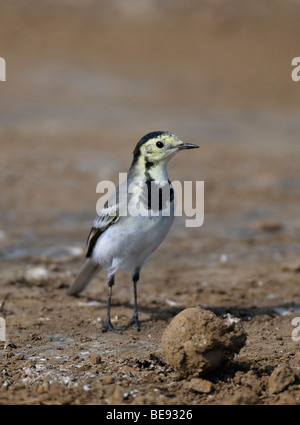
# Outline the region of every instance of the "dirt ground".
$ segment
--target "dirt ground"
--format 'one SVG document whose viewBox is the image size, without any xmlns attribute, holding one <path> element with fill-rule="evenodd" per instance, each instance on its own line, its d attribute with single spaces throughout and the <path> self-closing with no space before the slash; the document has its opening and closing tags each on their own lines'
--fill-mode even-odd
<svg viewBox="0 0 300 425">
<path fill-rule="evenodd" d="M 0 82 L 0 194 L 0 316 L 6 319 L 7 346 L 0 345 L 0 404 L 108 404 L 112 405 L 287 404 L 300 404 L 300 335 L 293 319 L 300 316 L 300 203 L 299 84 L 291 80 L 291 59 L 299 54 L 299 6 L 294 2 L 256 2 L 231 1 L 226 7 L 216 2 L 175 2 L 127 2 L 87 2 L 25 2 L 12 0 L 1 3 L 0 30 L 0 54 L 7 62 L 7 82 Z M 67 296 L 67 289 L 84 261 L 85 241 L 96 213 L 97 183 L 102 180 L 118 181 L 118 173 L 128 171 L 134 146 L 143 135 L 154 130 L 170 130 L 186 141 L 200 145 L 200 150 L 181 152 L 168 165 L 170 180 L 205 181 L 205 217 L 203 227 L 185 228 L 185 217 L 177 217 L 168 236 L 142 271 L 138 291 L 141 321 L 146 325 L 138 333 L 134 327 L 122 333 L 101 332 L 106 312 L 107 283 L 102 272 L 78 298 Z M 161 343 L 162 333 L 175 315 L 186 307 L 203 306 L 221 316 L 228 312 L 242 320 L 247 336 L 246 344 L 239 353 L 216 370 L 204 376 L 207 385 L 195 386 L 190 380 L 181 378 L 166 362 Z M 125 325 L 133 313 L 133 291 L 130 275 L 118 272 L 113 290 L 112 320 L 115 325 Z"/>
</svg>

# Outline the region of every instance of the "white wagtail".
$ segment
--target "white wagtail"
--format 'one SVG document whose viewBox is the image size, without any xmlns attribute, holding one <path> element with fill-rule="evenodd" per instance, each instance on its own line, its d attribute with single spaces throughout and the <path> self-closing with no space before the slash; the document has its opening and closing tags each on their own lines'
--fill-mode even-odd
<svg viewBox="0 0 300 425">
<path fill-rule="evenodd" d="M 103 268 L 108 269 L 108 289 L 107 316 L 103 331 L 125 329 L 134 323 L 139 331 L 141 324 L 138 317 L 137 285 L 140 275 L 140 270 L 154 250 L 158 247 L 168 233 L 174 218 L 174 192 L 169 180 L 166 167 L 169 160 L 180 150 L 198 148 L 197 145 L 183 142 L 172 133 L 164 131 L 155 131 L 146 135 L 139 141 L 134 150 L 132 163 L 126 181 L 118 187 L 95 219 L 87 241 L 86 261 L 75 280 L 69 289 L 68 294 L 75 295 L 79 293 L 87 286 L 98 271 Z M 110 316 L 112 289 L 115 274 L 118 269 L 126 271 L 132 271 L 132 277 L 134 288 L 134 314 L 127 326 L 118 329 L 113 326 Z M 157 191 L 159 196 L 153 196 Z M 134 213 L 131 206 L 135 206 Z M 158 191 L 152 190 L 158 187 Z M 168 191 L 162 190 L 167 187 Z M 167 197 L 162 195 L 168 193 Z"/>
</svg>

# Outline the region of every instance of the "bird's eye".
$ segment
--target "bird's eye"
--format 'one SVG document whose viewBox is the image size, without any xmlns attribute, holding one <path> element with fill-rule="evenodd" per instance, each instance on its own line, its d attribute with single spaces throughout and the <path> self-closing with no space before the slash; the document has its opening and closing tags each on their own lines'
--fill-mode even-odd
<svg viewBox="0 0 300 425">
<path fill-rule="evenodd" d="M 165 144 L 161 141 L 157 141 L 156 144 L 156 145 L 158 148 L 162 148 L 164 145 Z"/>
</svg>

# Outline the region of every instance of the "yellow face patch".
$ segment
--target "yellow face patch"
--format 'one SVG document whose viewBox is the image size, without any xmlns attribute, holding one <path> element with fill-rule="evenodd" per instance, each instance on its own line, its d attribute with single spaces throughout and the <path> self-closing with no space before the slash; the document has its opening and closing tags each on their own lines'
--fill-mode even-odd
<svg viewBox="0 0 300 425">
<path fill-rule="evenodd" d="M 177 151 L 179 147 L 182 143 L 176 136 L 170 133 L 167 133 L 160 135 L 149 140 L 141 146 L 140 151 L 141 156 L 145 157 L 148 162 L 157 162 L 166 160 L 171 158 Z"/>
</svg>

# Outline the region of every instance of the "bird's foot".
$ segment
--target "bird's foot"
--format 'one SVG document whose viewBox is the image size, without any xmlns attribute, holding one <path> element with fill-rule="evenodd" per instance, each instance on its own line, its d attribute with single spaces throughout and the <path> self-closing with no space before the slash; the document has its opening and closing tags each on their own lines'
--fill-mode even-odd
<svg viewBox="0 0 300 425">
<path fill-rule="evenodd" d="M 126 325 L 125 325 L 123 329 L 127 329 L 131 327 L 131 326 L 135 324 L 137 331 L 140 331 L 141 327 L 147 326 L 146 325 L 139 321 L 138 316 L 136 315 L 134 315 L 130 320 L 128 324 Z"/>
<path fill-rule="evenodd" d="M 124 326 L 120 327 L 116 327 L 112 324 L 110 319 L 108 317 L 103 325 L 102 332 L 106 332 L 109 331 L 122 333 L 123 331 L 128 329 L 133 325 L 135 325 L 138 332 L 141 328 L 147 326 L 143 323 L 139 321 L 138 316 L 134 315 L 130 320 L 128 324 Z"/>
<path fill-rule="evenodd" d="M 102 332 L 107 332 L 109 330 L 115 332 L 122 332 L 124 328 L 122 327 L 115 327 L 111 322 L 109 318 L 107 318 L 105 324 L 103 325 Z"/>
</svg>

